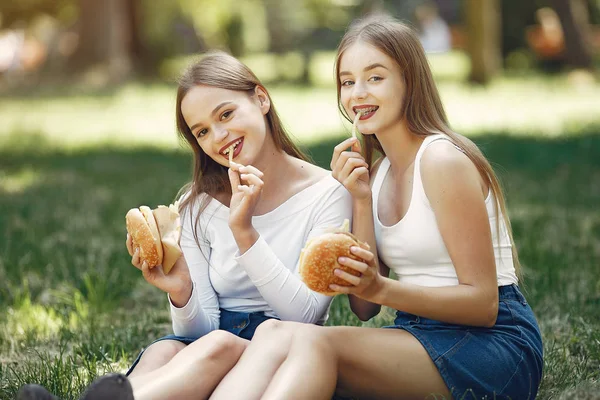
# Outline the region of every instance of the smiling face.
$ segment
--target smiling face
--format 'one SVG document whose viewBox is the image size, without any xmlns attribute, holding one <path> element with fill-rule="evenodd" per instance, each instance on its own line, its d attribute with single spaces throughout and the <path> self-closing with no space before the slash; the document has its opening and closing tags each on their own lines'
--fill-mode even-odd
<svg viewBox="0 0 600 400">
<path fill-rule="evenodd" d="M 362 114 L 358 123 L 358 130 L 364 134 L 382 134 L 395 126 L 401 121 L 405 87 L 403 76 L 397 63 L 375 47 L 364 42 L 358 41 L 347 48 L 341 57 L 339 62 L 340 100 L 342 106 L 352 120 L 359 110 Z"/>
<path fill-rule="evenodd" d="M 202 150 L 205 154 L 218 163 L 224 166 L 229 166 L 229 152 L 233 150 L 233 158 L 235 162 L 245 165 L 255 163 L 260 153 L 264 151 L 264 144 L 273 145 L 267 127 L 265 116 L 269 110 L 270 104 L 269 98 L 259 85 L 253 92 L 238 91 L 225 89 L 204 85 L 198 85 L 191 88 L 184 96 L 181 103 L 181 112 L 187 124 Z"/>
</svg>

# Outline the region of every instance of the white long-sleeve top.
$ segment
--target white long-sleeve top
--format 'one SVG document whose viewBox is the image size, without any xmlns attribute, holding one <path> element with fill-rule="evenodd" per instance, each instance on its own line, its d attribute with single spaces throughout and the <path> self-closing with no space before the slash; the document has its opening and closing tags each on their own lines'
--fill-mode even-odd
<svg viewBox="0 0 600 400">
<path fill-rule="evenodd" d="M 191 219 L 188 213 L 182 214 L 182 232 L 180 244 L 191 274 L 193 288 L 191 297 L 185 306 L 178 308 L 171 303 L 171 312 L 174 334 L 189 337 L 199 337 L 219 327 L 220 308 L 240 312 L 261 312 L 281 319 L 309 323 L 324 324 L 332 298 L 312 291 L 305 286 L 298 273 L 298 263 L 301 250 L 309 239 L 343 224 L 344 219 L 351 220 L 352 208 L 351 196 L 344 187 L 329 174 L 321 180 L 296 194 L 272 211 L 252 218 L 252 223 L 260 236 L 254 245 L 243 254 L 239 254 L 238 248 L 228 224 L 229 208 L 212 198 L 201 215 L 197 231 L 200 247 L 195 240 L 192 225 L 196 221 L 199 205 L 192 212 Z"/>
</svg>

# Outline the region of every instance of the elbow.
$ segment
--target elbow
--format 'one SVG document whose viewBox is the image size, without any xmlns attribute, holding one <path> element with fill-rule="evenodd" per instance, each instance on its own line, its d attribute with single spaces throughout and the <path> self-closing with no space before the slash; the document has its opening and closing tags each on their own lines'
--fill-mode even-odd
<svg viewBox="0 0 600 400">
<path fill-rule="evenodd" d="M 354 314 L 363 322 L 365 322 L 369 320 L 378 314 L 380 310 L 380 306 L 378 305 L 373 306 L 375 307 L 367 307 L 369 308 L 361 307 L 355 307 L 351 306 L 351 309 Z"/>
<path fill-rule="evenodd" d="M 492 328 L 496 324 L 498 313 L 498 307 L 499 305 L 497 297 L 492 301 L 488 301 L 486 309 L 482 311 L 482 326 L 486 328 Z"/>
</svg>

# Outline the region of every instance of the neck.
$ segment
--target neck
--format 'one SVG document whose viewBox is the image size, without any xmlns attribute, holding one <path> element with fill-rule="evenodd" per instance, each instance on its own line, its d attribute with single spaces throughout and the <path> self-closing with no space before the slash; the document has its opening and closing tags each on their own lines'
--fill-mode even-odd
<svg viewBox="0 0 600 400">
<path fill-rule="evenodd" d="M 262 179 L 264 183 L 262 198 L 269 198 L 270 193 L 278 191 L 282 187 L 284 187 L 287 180 L 293 172 L 294 166 L 294 158 L 286 153 L 282 150 L 278 150 L 273 147 L 265 151 L 266 154 L 259 158 L 261 161 L 256 163 L 255 167 L 259 169 L 264 174 Z"/>
<path fill-rule="evenodd" d="M 389 159 L 392 171 L 399 174 L 403 173 L 414 161 L 419 148 L 424 138 L 414 134 L 409 130 L 405 120 L 403 120 L 395 126 L 385 132 L 375 135 L 381 144 L 387 158 Z"/>
</svg>

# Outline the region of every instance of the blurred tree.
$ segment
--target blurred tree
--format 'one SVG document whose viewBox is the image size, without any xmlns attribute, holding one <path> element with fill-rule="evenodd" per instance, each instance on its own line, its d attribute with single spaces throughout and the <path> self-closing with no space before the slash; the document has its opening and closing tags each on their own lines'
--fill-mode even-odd
<svg viewBox="0 0 600 400">
<path fill-rule="evenodd" d="M 586 0 L 551 0 L 550 3 L 557 13 L 560 19 L 564 36 L 566 50 L 565 54 L 567 63 L 575 68 L 593 69 L 591 45 L 589 41 L 591 37 L 589 19 L 588 5 Z"/>
<path fill-rule="evenodd" d="M 77 70 L 84 70 L 90 67 L 99 65 L 107 68 L 108 76 L 111 80 L 120 80 L 125 78 L 132 72 L 136 58 L 141 56 L 143 50 L 139 34 L 140 16 L 139 12 L 140 0 L 79 0 L 79 8 L 80 16 L 78 21 L 79 41 L 78 47 L 71 60 L 71 66 Z"/>
<path fill-rule="evenodd" d="M 6 27 L 10 28 L 16 24 L 27 24 L 41 15 L 46 15 L 51 16 L 65 22 L 72 22 L 76 14 L 77 4 L 77 0 L 36 0 L 20 1 L 2 0 L 0 3 L 0 27 Z"/>
<path fill-rule="evenodd" d="M 469 76 L 469 80 L 474 83 L 485 84 L 500 70 L 501 64 L 501 52 L 500 7 L 499 0 L 465 0 L 466 21 L 468 36 L 468 44 L 467 48 L 471 61 L 471 71 Z"/>
</svg>

